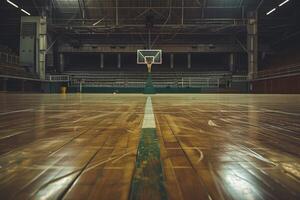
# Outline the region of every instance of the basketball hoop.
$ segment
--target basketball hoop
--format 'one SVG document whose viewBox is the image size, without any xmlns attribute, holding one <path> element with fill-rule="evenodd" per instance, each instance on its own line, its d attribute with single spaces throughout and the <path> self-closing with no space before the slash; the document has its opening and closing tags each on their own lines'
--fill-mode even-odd
<svg viewBox="0 0 300 200">
<path fill-rule="evenodd" d="M 162 50 L 137 50 L 137 64 L 145 64 L 147 65 L 148 73 L 151 73 L 152 65 L 155 64 L 162 64 Z"/>
<path fill-rule="evenodd" d="M 137 64 L 142 64 L 147 65 L 148 72 L 147 79 L 146 84 L 145 82 L 144 94 L 155 94 L 156 92 L 152 82 L 152 78 L 151 69 L 153 64 L 162 64 L 162 50 L 154 50 L 150 49 L 146 50 L 145 49 L 143 50 L 137 50 Z"/>
<path fill-rule="evenodd" d="M 152 64 L 148 63 L 147 64 L 148 72 L 151 73 L 151 70 Z"/>
<path fill-rule="evenodd" d="M 151 73 L 152 63 L 153 65 L 154 59 L 154 58 L 150 56 L 145 56 L 145 61 L 147 65 L 148 71 L 150 73 Z"/>
</svg>

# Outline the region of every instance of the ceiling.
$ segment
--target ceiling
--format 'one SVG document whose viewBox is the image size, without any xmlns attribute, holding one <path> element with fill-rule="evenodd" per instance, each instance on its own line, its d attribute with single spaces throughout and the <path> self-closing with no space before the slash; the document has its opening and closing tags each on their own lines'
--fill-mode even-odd
<svg viewBox="0 0 300 200">
<path fill-rule="evenodd" d="M 53 27 L 58 28 L 68 26 L 78 30 L 78 33 L 92 32 L 97 33 L 105 33 L 109 32 L 120 33 L 128 32 L 132 33 L 140 33 L 147 32 L 150 26 L 153 32 L 164 34 L 164 31 L 170 32 L 175 29 L 179 29 L 182 31 L 190 32 L 191 28 L 197 29 L 202 31 L 219 31 L 220 27 L 233 25 L 237 26 L 245 24 L 242 20 L 246 15 L 247 11 L 255 9 L 257 5 L 256 0 L 208 0 L 121 0 L 104 0 L 100 1 L 94 0 L 53 0 L 52 7 L 53 5 Z"/>
<path fill-rule="evenodd" d="M 99 38 L 99 35 L 104 35 L 106 39 L 137 37 L 145 39 L 151 32 L 151 37 L 156 38 L 157 37 L 171 39 L 176 43 L 178 37 L 181 41 L 185 41 L 190 38 L 191 43 L 197 37 L 205 37 L 213 35 L 221 35 L 244 34 L 246 30 L 245 26 L 247 15 L 250 11 L 258 10 L 259 14 L 259 29 L 262 38 L 273 40 L 275 36 L 282 39 L 282 35 L 294 34 L 298 31 L 299 25 L 299 16 L 300 4 L 299 0 L 290 0 L 290 2 L 278 9 L 273 13 L 267 16 L 266 13 L 284 0 L 30 0 L 26 1 L 18 0 L 11 0 L 27 10 L 33 15 L 39 15 L 45 12 L 48 17 L 48 24 L 49 30 L 53 33 L 71 35 L 78 38 Z M 11 39 L 19 35 L 18 29 L 21 15 L 23 14 L 7 3 L 1 4 L 0 21 L 0 29 L 5 31 L 0 33 L 0 40 L 4 41 L 8 38 Z"/>
</svg>

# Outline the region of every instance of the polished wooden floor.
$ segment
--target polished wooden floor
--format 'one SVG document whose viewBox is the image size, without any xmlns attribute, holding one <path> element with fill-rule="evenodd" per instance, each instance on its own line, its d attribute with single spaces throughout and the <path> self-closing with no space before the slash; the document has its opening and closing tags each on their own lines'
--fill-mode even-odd
<svg viewBox="0 0 300 200">
<path fill-rule="evenodd" d="M 153 108 L 156 120 L 156 132 L 159 140 L 165 187 L 169 199 L 206 199 L 210 200 L 239 199 L 300 199 L 300 95 L 229 95 L 152 95 Z M 0 94 L 0 199 L 128 199 L 134 171 L 146 100 L 145 95 L 82 95 Z M 142 199 L 152 199 L 151 194 Z"/>
</svg>

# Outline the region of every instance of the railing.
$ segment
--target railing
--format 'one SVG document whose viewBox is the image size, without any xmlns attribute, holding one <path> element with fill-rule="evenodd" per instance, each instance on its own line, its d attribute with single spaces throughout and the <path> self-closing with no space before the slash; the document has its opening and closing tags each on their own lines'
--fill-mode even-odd
<svg viewBox="0 0 300 200">
<path fill-rule="evenodd" d="M 244 82 L 248 81 L 248 76 L 246 75 L 232 75 L 232 82 Z"/>
<path fill-rule="evenodd" d="M 220 78 L 206 78 L 200 77 L 198 78 L 185 78 L 170 80 L 153 80 L 153 85 L 156 87 L 167 87 L 174 88 L 172 87 L 179 88 L 200 88 L 198 87 L 205 88 L 217 88 L 220 86 L 220 82 L 221 82 Z"/>
<path fill-rule="evenodd" d="M 13 54 L 8 52 L 3 52 L 1 49 L 0 54 L 0 74 L 3 75 L 13 76 L 22 78 L 23 77 L 31 78 L 35 78 L 34 75 L 31 74 L 26 72 L 25 68 L 19 66 L 19 56 L 17 56 Z"/>
<path fill-rule="evenodd" d="M 56 82 L 69 82 L 70 78 L 69 79 L 69 75 L 47 75 L 46 78 L 47 81 Z"/>
<path fill-rule="evenodd" d="M 0 52 L 0 63 L 4 64 L 17 65 L 19 64 L 19 57 L 15 55 L 13 55 L 9 53 Z"/>
<path fill-rule="evenodd" d="M 26 72 L 26 71 L 23 67 L 15 66 L 11 66 L 7 64 L 1 64 L 0 62 L 0 74 L 2 75 L 6 75 L 18 77 L 23 78 L 31 78 L 36 79 L 37 77 L 33 74 Z"/>
<path fill-rule="evenodd" d="M 173 72 L 169 73 L 152 73 L 152 78 L 153 86 L 163 88 L 163 87 L 182 88 L 199 88 L 197 87 L 206 88 L 218 88 L 222 85 L 226 86 L 227 82 L 231 79 L 231 74 L 222 72 L 201 72 L 197 73 L 193 72 Z M 83 72 L 79 73 L 70 73 L 70 86 L 76 86 L 80 85 L 87 87 L 138 87 L 144 87 L 147 73 L 139 72 L 117 72 L 119 73 L 111 72 L 99 73 L 99 72 L 91 74 Z"/>
</svg>

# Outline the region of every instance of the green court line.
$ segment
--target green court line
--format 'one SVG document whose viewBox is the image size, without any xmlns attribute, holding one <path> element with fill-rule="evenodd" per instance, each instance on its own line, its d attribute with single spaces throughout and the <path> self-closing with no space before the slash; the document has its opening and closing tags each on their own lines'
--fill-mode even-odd
<svg viewBox="0 0 300 200">
<path fill-rule="evenodd" d="M 162 164 L 160 158 L 160 149 L 158 139 L 156 135 L 156 131 L 155 128 L 143 128 L 141 132 L 141 137 L 139 145 L 136 163 L 136 167 L 135 171 L 131 185 L 130 198 L 132 200 L 140 200 L 145 198 L 158 200 L 161 199 L 168 199 L 167 194 L 164 183 L 163 171 Z"/>
</svg>

